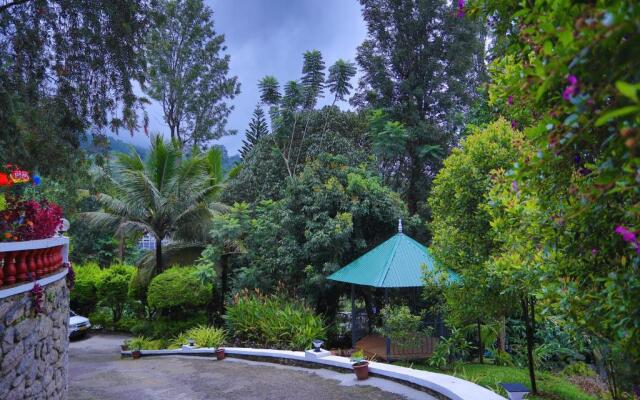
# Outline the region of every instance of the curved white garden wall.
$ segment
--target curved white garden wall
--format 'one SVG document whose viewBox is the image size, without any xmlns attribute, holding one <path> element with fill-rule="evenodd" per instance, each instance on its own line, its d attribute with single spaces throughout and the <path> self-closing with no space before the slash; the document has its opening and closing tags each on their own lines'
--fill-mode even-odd
<svg viewBox="0 0 640 400">
<path fill-rule="evenodd" d="M 448 375 L 424 371 L 377 362 L 369 362 L 369 372 L 373 375 L 406 383 L 416 387 L 424 388 L 429 393 L 438 398 L 453 400 L 506 400 L 505 398 L 483 387 L 468 381 Z M 225 353 L 229 356 L 234 356 L 267 361 L 271 359 L 275 362 L 288 361 L 303 364 L 316 364 L 327 367 L 348 370 L 353 370 L 350 361 L 347 357 L 333 356 L 319 357 L 311 351 L 306 352 L 264 349 L 225 347 Z M 142 350 L 142 356 L 164 356 L 179 355 L 214 356 L 214 348 L 195 348 L 191 349 L 184 345 L 180 350 Z M 132 352 L 123 350 L 122 356 L 129 357 Z"/>
</svg>

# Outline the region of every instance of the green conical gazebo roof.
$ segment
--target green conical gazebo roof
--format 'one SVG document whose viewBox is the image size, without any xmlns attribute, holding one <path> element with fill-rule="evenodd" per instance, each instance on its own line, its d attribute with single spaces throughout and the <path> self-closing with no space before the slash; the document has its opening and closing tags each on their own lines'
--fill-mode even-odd
<svg viewBox="0 0 640 400">
<path fill-rule="evenodd" d="M 388 288 L 419 287 L 424 286 L 423 277 L 423 265 L 429 270 L 434 270 L 434 261 L 430 253 L 429 249 L 408 236 L 402 233 L 400 227 L 400 232 L 339 270 L 327 278 L 331 280 L 360 285 L 370 286 L 378 288 Z M 449 278 L 458 279 L 453 272 Z"/>
</svg>

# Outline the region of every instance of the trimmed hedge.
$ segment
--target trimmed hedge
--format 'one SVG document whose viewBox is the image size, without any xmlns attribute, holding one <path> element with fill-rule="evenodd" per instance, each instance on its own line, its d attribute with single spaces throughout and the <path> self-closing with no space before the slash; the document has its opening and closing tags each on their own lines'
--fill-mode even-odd
<svg viewBox="0 0 640 400">
<path fill-rule="evenodd" d="M 165 311 L 174 310 L 178 309 L 183 311 L 203 306 L 207 304 L 211 297 L 212 287 L 210 284 L 204 284 L 200 282 L 195 274 L 196 269 L 193 267 L 174 267 L 165 271 L 153 278 L 149 286 L 147 296 L 147 301 L 149 306 L 158 310 Z"/>
</svg>

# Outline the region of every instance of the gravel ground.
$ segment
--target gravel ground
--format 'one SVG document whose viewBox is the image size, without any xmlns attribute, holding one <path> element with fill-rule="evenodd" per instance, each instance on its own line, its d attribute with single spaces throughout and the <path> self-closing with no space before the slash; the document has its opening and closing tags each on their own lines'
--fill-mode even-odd
<svg viewBox="0 0 640 400">
<path fill-rule="evenodd" d="M 191 399 L 266 400 L 300 400 L 383 399 L 387 400 L 406 399 L 417 399 L 432 400 L 431 396 L 400 384 L 377 378 L 370 378 L 366 384 L 356 381 L 353 374 L 344 374 L 328 370 L 315 370 L 228 358 L 221 363 L 210 359 L 183 357 L 163 357 L 145 358 L 138 360 L 120 359 L 119 346 L 125 336 L 96 334 L 87 338 L 71 342 L 69 352 L 69 399 L 80 400 L 143 400 L 160 399 L 183 400 Z"/>
</svg>

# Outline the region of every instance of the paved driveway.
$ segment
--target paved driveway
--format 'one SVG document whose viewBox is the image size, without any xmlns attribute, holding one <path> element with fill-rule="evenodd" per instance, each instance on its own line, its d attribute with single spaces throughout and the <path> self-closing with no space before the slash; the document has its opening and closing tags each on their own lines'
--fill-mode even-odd
<svg viewBox="0 0 640 400">
<path fill-rule="evenodd" d="M 405 399 L 418 399 L 433 400 L 431 396 L 394 382 L 370 377 L 366 385 L 356 381 L 353 374 L 344 374 L 328 370 L 315 370 L 228 358 L 220 363 L 211 359 L 179 357 L 165 357 L 145 358 L 138 360 L 120 359 L 119 346 L 124 337 L 115 335 L 94 335 L 88 338 L 71 342 L 69 352 L 69 399 L 80 400 L 155 400 L 160 399 L 183 400 L 219 399 L 240 400 L 290 400 Z"/>
</svg>

